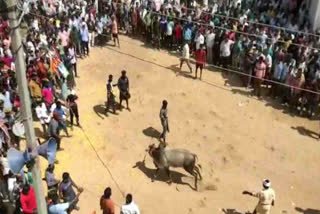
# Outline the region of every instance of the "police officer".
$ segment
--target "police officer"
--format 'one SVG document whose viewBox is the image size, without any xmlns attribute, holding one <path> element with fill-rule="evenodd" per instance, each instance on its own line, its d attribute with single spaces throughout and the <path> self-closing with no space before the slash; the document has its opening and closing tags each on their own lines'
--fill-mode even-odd
<svg viewBox="0 0 320 214">
<path fill-rule="evenodd" d="M 271 182 L 267 179 L 266 178 L 263 182 L 263 190 L 260 191 L 255 193 L 255 192 L 244 191 L 243 194 L 248 195 L 255 197 L 257 197 L 259 200 L 258 204 L 255 209 L 253 213 L 254 214 L 269 214 L 271 209 L 271 206 L 274 206 L 275 202 L 275 192 L 271 187 Z"/>
</svg>

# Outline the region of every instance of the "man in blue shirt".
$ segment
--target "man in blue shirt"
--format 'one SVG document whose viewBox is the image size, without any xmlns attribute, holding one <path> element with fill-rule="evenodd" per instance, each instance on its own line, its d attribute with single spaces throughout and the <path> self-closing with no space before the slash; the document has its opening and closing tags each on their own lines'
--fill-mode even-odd
<svg viewBox="0 0 320 214">
<path fill-rule="evenodd" d="M 80 28 L 81 41 L 81 45 L 82 53 L 85 55 L 89 56 L 89 33 L 87 28 L 85 24 L 83 22 L 81 29 Z"/>
<path fill-rule="evenodd" d="M 190 27 L 187 26 L 184 32 L 184 38 L 185 42 L 190 43 L 190 42 L 192 38 L 192 29 L 191 31 Z"/>
</svg>

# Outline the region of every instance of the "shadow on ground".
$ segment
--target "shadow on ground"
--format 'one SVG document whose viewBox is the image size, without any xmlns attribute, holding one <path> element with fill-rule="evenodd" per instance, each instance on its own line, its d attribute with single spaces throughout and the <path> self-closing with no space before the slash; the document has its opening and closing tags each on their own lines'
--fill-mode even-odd
<svg viewBox="0 0 320 214">
<path fill-rule="evenodd" d="M 304 136 L 307 136 L 314 139 L 318 139 L 318 133 L 315 132 L 305 128 L 306 127 L 300 126 L 296 126 L 298 127 L 290 127 L 294 130 L 297 130 L 299 133 L 300 134 Z"/>
<path fill-rule="evenodd" d="M 44 138 L 45 137 L 45 133 L 43 133 L 43 130 L 39 129 L 41 128 L 36 127 L 34 128 L 36 137 L 40 138 Z"/>
<path fill-rule="evenodd" d="M 228 214 L 242 214 L 242 213 L 237 211 L 234 209 L 222 209 L 223 213 Z"/>
<path fill-rule="evenodd" d="M 102 119 L 105 118 L 102 116 L 105 116 L 105 112 L 106 110 L 105 105 L 99 104 L 97 106 L 96 104 L 93 108 L 94 111 L 97 115 L 99 117 Z"/>
<path fill-rule="evenodd" d="M 138 161 L 134 167 L 133 165 L 133 168 L 137 168 L 145 174 L 148 178 L 153 179 L 156 181 L 168 182 L 169 179 L 164 170 L 159 170 L 158 175 L 155 179 L 154 176 L 156 169 L 147 168 L 144 161 Z M 176 184 L 186 185 L 190 187 L 193 190 L 195 190 L 194 187 L 193 187 L 188 183 L 183 182 L 182 179 L 183 177 L 187 177 L 187 176 L 181 173 L 174 171 L 170 171 L 171 173 L 172 182 Z"/>
<path fill-rule="evenodd" d="M 147 128 L 142 131 L 144 135 L 145 135 L 152 138 L 159 138 L 159 137 L 161 134 L 159 131 L 152 127 L 149 127 Z"/>
<path fill-rule="evenodd" d="M 309 208 L 305 209 L 298 207 L 296 207 L 295 210 L 301 213 L 306 214 L 320 214 L 320 210 L 312 209 Z"/>
</svg>

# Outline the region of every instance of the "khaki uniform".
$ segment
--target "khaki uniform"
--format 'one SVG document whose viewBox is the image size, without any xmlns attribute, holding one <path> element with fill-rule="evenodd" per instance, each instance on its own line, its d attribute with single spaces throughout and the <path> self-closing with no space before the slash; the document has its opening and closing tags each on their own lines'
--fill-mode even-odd
<svg viewBox="0 0 320 214">
<path fill-rule="evenodd" d="M 259 199 L 258 205 L 256 206 L 256 210 L 257 214 L 269 214 L 271 209 L 272 203 L 275 199 L 275 193 L 273 189 L 271 188 L 269 188 L 253 194 L 253 195 Z"/>
</svg>

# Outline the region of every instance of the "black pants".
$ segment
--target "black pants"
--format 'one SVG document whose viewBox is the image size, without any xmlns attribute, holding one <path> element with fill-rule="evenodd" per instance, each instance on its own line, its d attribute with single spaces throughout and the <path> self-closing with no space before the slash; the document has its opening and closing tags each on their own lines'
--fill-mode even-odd
<svg viewBox="0 0 320 214">
<path fill-rule="evenodd" d="M 223 56 L 219 59 L 221 59 L 221 63 L 223 68 L 228 68 L 229 64 L 229 61 L 230 57 L 223 57 Z"/>
<path fill-rule="evenodd" d="M 112 93 L 108 98 L 107 100 L 106 113 L 108 112 L 110 107 L 112 107 L 114 114 L 116 111 L 116 110 L 115 106 L 116 108 L 115 103 L 116 105 L 115 101 L 115 97 Z"/>
<path fill-rule="evenodd" d="M 85 54 L 89 55 L 89 43 L 84 41 L 82 41 L 81 44 L 82 54 L 87 55 Z"/>
<path fill-rule="evenodd" d="M 167 48 L 172 49 L 173 43 L 173 35 L 167 35 L 166 38 L 166 42 Z"/>
<path fill-rule="evenodd" d="M 74 107 L 73 105 L 70 109 L 70 122 L 72 127 L 73 125 L 74 116 L 76 119 L 77 125 L 79 125 L 79 119 L 78 108 L 76 104 Z"/>
<path fill-rule="evenodd" d="M 72 64 L 75 77 L 77 77 L 77 63 L 73 64 Z"/>
<path fill-rule="evenodd" d="M 61 143 L 61 138 L 55 138 L 55 139 L 57 143 L 57 148 L 59 151 Z"/>
</svg>

